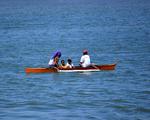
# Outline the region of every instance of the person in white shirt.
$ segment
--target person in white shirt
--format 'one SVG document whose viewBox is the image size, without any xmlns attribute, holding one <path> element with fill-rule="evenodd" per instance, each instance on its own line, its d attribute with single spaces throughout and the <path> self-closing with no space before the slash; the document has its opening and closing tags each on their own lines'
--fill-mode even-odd
<svg viewBox="0 0 150 120">
<path fill-rule="evenodd" d="M 69 68 L 73 68 L 74 66 L 71 59 L 68 59 L 67 62 L 66 67 Z"/>
<path fill-rule="evenodd" d="M 91 65 L 90 56 L 88 55 L 88 51 L 87 50 L 83 50 L 83 54 L 80 60 L 80 65 L 83 67 L 87 67 Z"/>
</svg>

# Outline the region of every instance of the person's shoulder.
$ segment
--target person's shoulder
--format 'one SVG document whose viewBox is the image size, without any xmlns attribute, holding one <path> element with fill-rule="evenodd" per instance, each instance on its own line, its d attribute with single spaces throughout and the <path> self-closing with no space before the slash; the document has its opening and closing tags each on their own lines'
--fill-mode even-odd
<svg viewBox="0 0 150 120">
<path fill-rule="evenodd" d="M 66 66 L 69 66 L 69 63 L 67 61 Z"/>
<path fill-rule="evenodd" d="M 59 68 L 63 68 L 64 69 L 68 67 L 66 66 L 61 66 L 63 65 L 59 66 Z"/>
<path fill-rule="evenodd" d="M 88 55 L 84 55 L 81 57 L 86 57 Z"/>
<path fill-rule="evenodd" d="M 90 57 L 88 54 L 85 56 Z"/>
<path fill-rule="evenodd" d="M 84 55 L 84 57 L 88 57 L 90 55 Z"/>
</svg>

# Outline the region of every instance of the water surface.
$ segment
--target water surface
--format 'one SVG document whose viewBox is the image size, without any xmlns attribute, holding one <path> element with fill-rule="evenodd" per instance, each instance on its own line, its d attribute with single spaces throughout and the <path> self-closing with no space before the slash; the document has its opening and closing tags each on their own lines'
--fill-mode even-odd
<svg viewBox="0 0 150 120">
<path fill-rule="evenodd" d="M 150 107 L 149 103 L 150 97 L 150 74 L 149 76 L 150 70 L 150 21 L 149 23 L 150 15 L 150 2 L 147 0 L 132 0 L 128 1 L 116 0 L 113 1 L 109 0 L 104 1 L 100 0 L 75 0 L 68 1 L 60 0 L 51 1 L 49 0 L 42 1 L 42 0 L 25 1 L 21 0 L 0 0 L 0 7 L 0 77 L 0 120 L 14 120 L 18 119 L 39 120 L 43 119 L 62 120 L 121 120 L 149 120 Z M 74 64 L 78 65 L 83 49 L 88 49 L 93 63 L 102 64 L 118 63 L 115 71 L 107 71 L 87 73 L 65 73 L 43 74 L 36 74 L 26 75 L 24 71 L 25 67 L 46 67 L 51 54 L 56 50 L 62 50 L 62 59 L 72 58 Z"/>
</svg>

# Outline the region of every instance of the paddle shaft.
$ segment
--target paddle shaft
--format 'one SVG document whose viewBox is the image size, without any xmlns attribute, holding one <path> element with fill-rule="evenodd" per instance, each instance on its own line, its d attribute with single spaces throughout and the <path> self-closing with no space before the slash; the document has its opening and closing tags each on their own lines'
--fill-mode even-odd
<svg viewBox="0 0 150 120">
<path fill-rule="evenodd" d="M 91 64 L 91 66 L 97 69 L 100 69 L 98 67 L 93 64 Z"/>
</svg>

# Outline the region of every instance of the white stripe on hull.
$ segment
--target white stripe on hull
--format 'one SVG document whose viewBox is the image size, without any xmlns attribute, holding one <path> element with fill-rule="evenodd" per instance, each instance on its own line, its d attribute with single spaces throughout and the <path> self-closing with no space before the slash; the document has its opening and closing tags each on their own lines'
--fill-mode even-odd
<svg viewBox="0 0 150 120">
<path fill-rule="evenodd" d="M 60 70 L 57 72 L 93 72 L 100 71 L 100 69 L 92 69 L 88 70 Z"/>
</svg>

